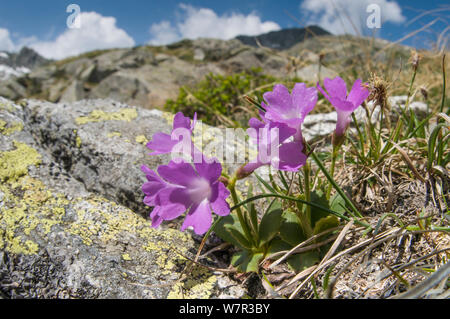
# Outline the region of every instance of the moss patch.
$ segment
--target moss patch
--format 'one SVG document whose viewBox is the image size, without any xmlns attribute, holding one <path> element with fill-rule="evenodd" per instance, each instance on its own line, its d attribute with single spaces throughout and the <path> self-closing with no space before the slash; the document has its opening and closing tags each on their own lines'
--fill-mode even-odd
<svg viewBox="0 0 450 319">
<path fill-rule="evenodd" d="M 136 109 L 130 108 L 124 108 L 117 112 L 112 112 L 108 113 L 100 110 L 95 110 L 91 112 L 88 116 L 79 117 L 75 119 L 76 125 L 83 125 L 92 122 L 110 121 L 112 120 L 121 121 L 125 121 L 129 122 L 137 118 L 137 113 Z"/>
</svg>

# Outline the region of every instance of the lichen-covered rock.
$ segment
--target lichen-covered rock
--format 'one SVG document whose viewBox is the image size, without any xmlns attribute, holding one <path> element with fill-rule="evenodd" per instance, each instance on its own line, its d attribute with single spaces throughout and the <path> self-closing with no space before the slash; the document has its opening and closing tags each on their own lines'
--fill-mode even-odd
<svg viewBox="0 0 450 319">
<path fill-rule="evenodd" d="M 143 143 L 154 131 L 168 128 L 166 120 L 150 112 L 105 101 L 90 101 L 71 105 L 55 104 L 32 101 L 22 107 L 1 98 L 0 108 L 0 297 L 9 298 L 192 298 L 241 297 L 246 291 L 223 274 L 197 266 L 187 273 L 182 273 L 190 262 L 184 257 L 192 257 L 198 247 L 189 233 L 167 228 L 152 229 L 148 220 L 135 211 L 145 211 L 141 202 L 140 185 L 143 180 L 138 167 L 144 163 L 154 168 L 158 161 L 147 156 Z M 224 288 L 223 281 L 230 283 Z"/>
</svg>

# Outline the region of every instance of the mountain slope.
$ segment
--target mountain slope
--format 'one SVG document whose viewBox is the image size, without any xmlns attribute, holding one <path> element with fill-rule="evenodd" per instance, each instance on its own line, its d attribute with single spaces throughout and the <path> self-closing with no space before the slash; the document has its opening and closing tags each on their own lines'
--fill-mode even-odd
<svg viewBox="0 0 450 319">
<path fill-rule="evenodd" d="M 32 49 L 24 47 L 17 53 L 9 53 L 4 51 L 0 52 L 0 80 L 6 80 L 11 77 L 18 77 L 30 72 L 33 69 L 37 67 L 45 64 L 49 62 L 49 60 L 45 59 Z"/>
<path fill-rule="evenodd" d="M 284 29 L 279 31 L 275 31 L 264 34 L 257 36 L 239 36 L 235 38 L 245 44 L 255 47 L 258 47 L 258 41 L 262 46 L 266 47 L 279 50 L 284 50 L 292 48 L 295 45 L 309 38 L 325 35 L 330 35 L 330 33 L 323 29 L 317 26 L 312 26 L 305 28 L 298 28 Z"/>
<path fill-rule="evenodd" d="M 20 55 L 12 57 L 8 55 L 10 65 L 15 66 L 25 61 L 30 67 L 37 66 L 31 72 L 0 82 L 0 95 L 12 100 L 18 100 L 24 98 L 34 98 L 54 102 L 72 102 L 84 99 L 110 98 L 120 102 L 150 108 L 162 108 L 168 99 L 177 99 L 180 87 L 185 86 L 191 90 L 209 74 L 229 75 L 257 68 L 261 69 L 263 73 L 278 79 L 297 79 L 314 84 L 321 79 L 338 75 L 351 77 L 356 73 L 367 80 L 370 75 L 368 66 L 372 63 L 378 63 L 391 72 L 407 60 L 410 49 L 394 44 L 389 50 L 382 50 L 390 42 L 349 36 L 324 35 L 323 30 L 317 27 L 311 27 L 307 29 L 289 29 L 257 36 L 263 47 L 256 47 L 242 43 L 250 39 L 241 38 L 226 41 L 214 39 L 185 40 L 166 46 L 144 46 L 129 48 L 92 51 L 81 55 L 58 61 L 45 61 L 31 54 L 28 58 Z M 273 49 L 274 46 L 289 47 L 288 50 Z M 314 33 L 323 35 L 309 37 Z"/>
</svg>

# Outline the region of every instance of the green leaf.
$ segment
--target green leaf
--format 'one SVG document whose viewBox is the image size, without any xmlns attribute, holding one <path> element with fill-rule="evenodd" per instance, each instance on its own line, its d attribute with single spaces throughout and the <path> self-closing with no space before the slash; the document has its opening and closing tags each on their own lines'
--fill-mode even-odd
<svg viewBox="0 0 450 319">
<path fill-rule="evenodd" d="M 277 191 L 271 186 L 262 178 L 259 175 L 255 173 L 253 173 L 254 175 L 258 180 L 261 184 L 263 184 L 266 189 L 273 193 L 278 193 L 278 191 Z"/>
<path fill-rule="evenodd" d="M 286 242 L 293 246 L 295 246 L 307 239 L 301 226 L 300 220 L 295 212 L 287 210 L 282 213 L 282 221 L 280 229 L 280 237 Z"/>
<path fill-rule="evenodd" d="M 346 212 L 345 205 L 345 200 L 338 194 L 340 193 L 337 193 L 331 197 L 329 205 L 331 210 L 332 210 L 339 213 L 344 213 Z"/>
<path fill-rule="evenodd" d="M 264 215 L 262 219 L 259 227 L 259 231 L 260 245 L 266 244 L 267 243 L 276 236 L 280 228 L 281 223 L 282 209 L 280 201 L 274 200 Z"/>
<path fill-rule="evenodd" d="M 312 266 L 320 261 L 319 252 L 316 250 L 312 251 L 306 252 L 299 254 L 295 254 L 287 259 L 288 264 L 295 272 L 299 272 L 304 270 Z"/>
<path fill-rule="evenodd" d="M 230 233 L 232 237 L 235 240 L 239 247 L 244 248 L 250 249 L 253 248 L 252 245 L 248 239 L 237 229 L 232 225 L 225 225 L 226 230 Z"/>
<path fill-rule="evenodd" d="M 258 218 L 254 203 L 252 202 L 246 205 L 247 210 L 249 213 L 250 224 L 254 233 L 257 237 L 258 235 Z M 251 182 L 249 182 L 249 185 L 247 193 L 247 198 L 249 198 L 253 196 L 252 190 L 253 191 Z M 259 239 L 257 239 L 258 243 Z"/>
<path fill-rule="evenodd" d="M 226 228 L 232 226 L 233 228 L 238 230 L 239 232 L 243 233 L 243 231 L 236 214 L 232 213 L 227 216 L 221 218 L 221 219 L 215 226 L 213 230 L 217 236 L 226 242 L 231 243 L 232 245 L 244 248 L 232 235 L 230 231 Z"/>
<path fill-rule="evenodd" d="M 273 240 L 272 240 L 270 245 L 267 251 L 267 255 L 271 255 L 278 252 L 283 251 L 287 251 L 293 248 L 293 246 L 286 242 L 282 240 L 277 237 Z"/>
<path fill-rule="evenodd" d="M 330 209 L 329 203 L 324 192 L 320 190 L 316 190 L 316 191 L 311 192 L 311 197 L 310 201 L 324 208 L 329 209 Z M 326 211 L 316 207 L 311 207 L 311 225 L 314 229 L 316 222 L 325 217 L 331 215 Z"/>
<path fill-rule="evenodd" d="M 314 228 L 313 232 L 315 235 L 325 231 L 332 228 L 339 226 L 339 222 L 338 218 L 333 215 L 330 215 L 319 220 L 316 224 Z"/>
<path fill-rule="evenodd" d="M 279 171 L 277 172 L 283 185 L 285 189 L 283 189 L 287 192 L 289 190 L 289 186 L 284 176 L 282 171 Z"/>
<path fill-rule="evenodd" d="M 235 267 L 240 271 L 245 272 L 258 272 L 259 264 L 263 257 L 263 253 L 253 253 L 247 250 L 243 250 L 234 254 L 231 259 L 231 264 Z"/>
</svg>

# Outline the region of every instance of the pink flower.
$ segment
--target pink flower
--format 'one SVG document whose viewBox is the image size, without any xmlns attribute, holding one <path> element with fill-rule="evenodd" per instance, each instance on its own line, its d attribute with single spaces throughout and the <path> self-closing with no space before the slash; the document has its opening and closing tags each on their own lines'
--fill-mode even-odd
<svg viewBox="0 0 450 319">
<path fill-rule="evenodd" d="M 351 120 L 350 116 L 363 102 L 369 95 L 369 90 L 362 86 L 362 80 L 358 79 L 355 81 L 351 90 L 347 96 L 347 90 L 345 81 L 341 77 L 337 77 L 332 80 L 326 77 L 324 81 L 324 86 L 327 92 L 317 83 L 317 88 L 335 108 L 337 112 L 337 123 L 335 132 L 335 136 L 339 138 L 343 136 Z"/>
<path fill-rule="evenodd" d="M 248 135 L 256 142 L 258 155 L 255 160 L 242 167 L 238 173 L 238 177 L 244 177 L 249 175 L 256 169 L 264 165 L 271 165 L 276 169 L 287 171 L 296 171 L 306 163 L 306 156 L 303 152 L 303 144 L 301 140 L 297 140 L 289 141 L 289 138 L 295 135 L 297 130 L 284 123 L 274 122 L 270 122 L 264 123 L 253 117 L 249 122 L 250 127 L 247 131 Z"/>
<path fill-rule="evenodd" d="M 272 92 L 268 92 L 263 95 L 266 103 L 262 102 L 261 105 L 267 112 L 261 112 L 261 117 L 267 122 L 273 122 L 282 123 L 296 130 L 294 136 L 294 140 L 298 141 L 302 141 L 301 126 L 307 114 L 313 109 L 317 102 L 317 90 L 313 87 L 307 88 L 304 83 L 296 83 L 290 95 L 288 88 L 280 84 L 275 85 Z"/>
<path fill-rule="evenodd" d="M 173 127 L 171 135 L 160 132 L 154 134 L 151 141 L 148 142 L 146 146 L 154 152 L 148 154 L 150 155 L 156 155 L 172 153 L 185 153 L 189 156 L 194 156 L 194 152 L 197 154 L 201 152 L 195 148 L 192 139 L 192 135 L 197 119 L 197 114 L 195 113 L 192 123 L 190 118 L 184 116 L 182 112 L 178 112 L 174 117 L 173 123 Z"/>
<path fill-rule="evenodd" d="M 153 227 L 157 227 L 165 220 L 172 220 L 187 212 L 181 231 L 192 225 L 197 234 L 202 235 L 210 228 L 212 221 L 212 211 L 221 216 L 230 214 L 230 208 L 226 200 L 230 193 L 219 179 L 222 172 L 222 166 L 215 158 L 209 159 L 193 146 L 192 135 L 196 121 L 196 115 L 192 122 L 180 112 L 176 114 L 174 118 L 172 134 L 157 133 L 153 135 L 153 139 L 146 145 L 155 151 L 148 155 L 157 155 L 177 152 L 181 143 L 184 154 L 190 156 L 192 160 L 200 160 L 193 165 L 181 159 L 173 160 L 167 165 L 162 165 L 158 167 L 156 172 L 144 165 L 140 168 L 146 174 L 147 182 L 143 184 L 142 189 L 145 195 L 144 203 L 153 208 L 150 215 Z"/>
</svg>

